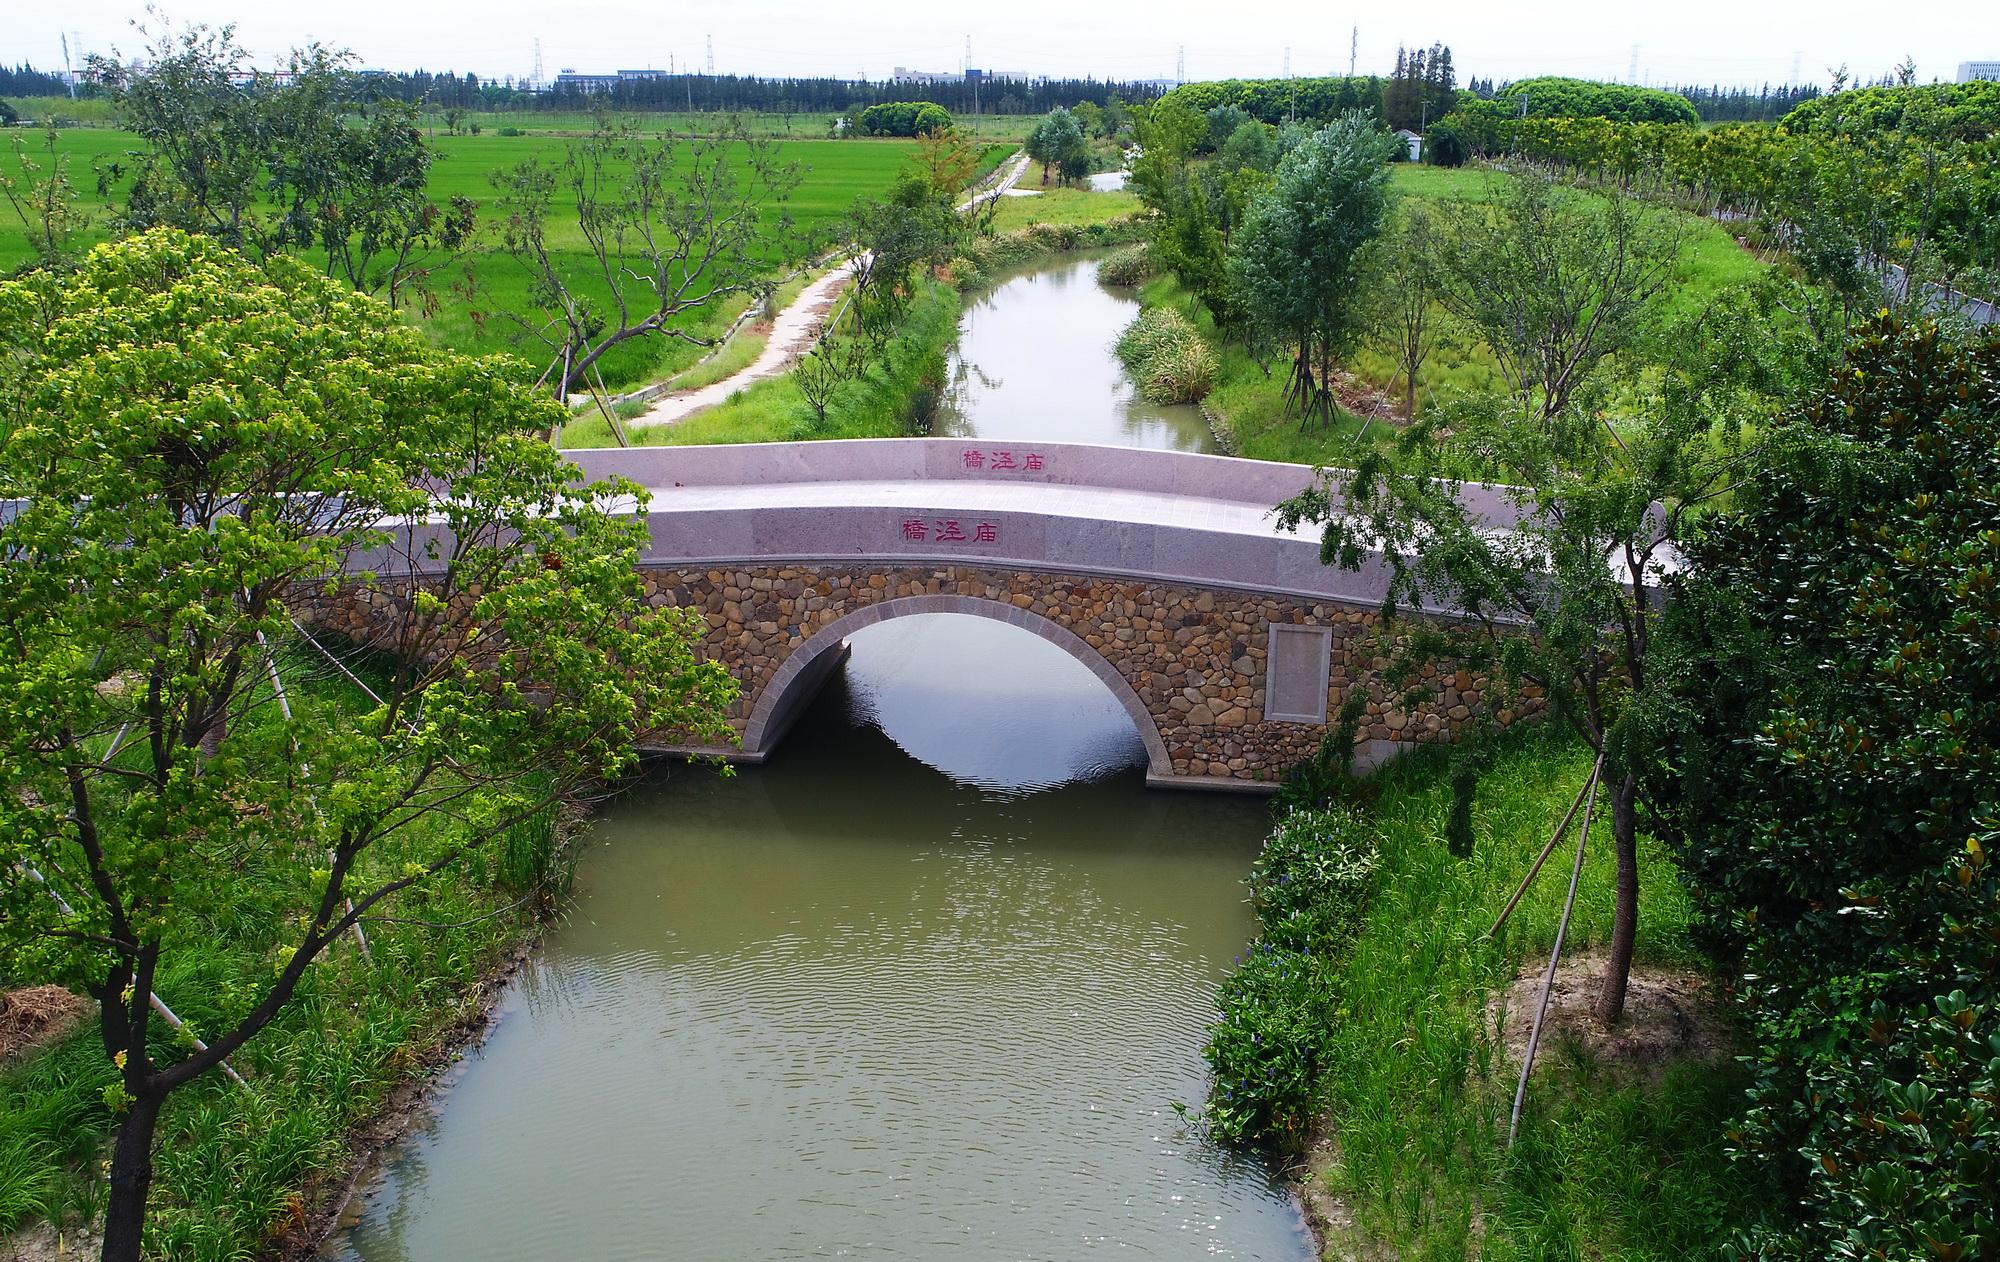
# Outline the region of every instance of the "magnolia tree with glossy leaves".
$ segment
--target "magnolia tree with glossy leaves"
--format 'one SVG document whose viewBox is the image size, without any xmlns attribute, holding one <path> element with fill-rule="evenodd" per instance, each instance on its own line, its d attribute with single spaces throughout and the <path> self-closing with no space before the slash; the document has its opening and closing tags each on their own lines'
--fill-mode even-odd
<svg viewBox="0 0 2000 1262">
<path fill-rule="evenodd" d="M 587 484 L 542 440 L 558 406 L 519 382 L 507 363 L 436 351 L 384 306 L 281 256 L 258 266 L 219 243 L 161 229 L 92 251 L 75 273 L 0 284 L 0 496 L 15 502 L 0 524 L 0 785 L 0 974 L 81 988 L 101 1006 L 103 1052 L 119 1069 L 103 1257 L 128 1262 L 140 1258 L 155 1129 L 168 1097 L 242 1049 L 295 997 L 316 962 L 361 920 L 575 787 L 629 767 L 636 733 L 660 728 L 715 735 L 733 682 L 692 653 L 697 621 L 684 611 L 646 607 L 633 566 L 645 541 L 642 491 L 627 484 Z M 246 879 L 265 893 L 278 939 L 267 984 L 235 1001 L 199 1046 L 163 1028 L 149 1000 L 164 963 L 198 945 Z M 282 722 L 278 654 L 299 642 L 302 601 L 358 587 L 373 604 L 372 708 L 342 722 Z"/>
</svg>

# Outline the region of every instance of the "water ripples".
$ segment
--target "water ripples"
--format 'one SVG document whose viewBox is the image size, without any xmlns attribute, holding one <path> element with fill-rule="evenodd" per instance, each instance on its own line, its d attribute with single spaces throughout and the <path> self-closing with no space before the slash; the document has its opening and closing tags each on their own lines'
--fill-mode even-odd
<svg viewBox="0 0 2000 1262">
<path fill-rule="evenodd" d="M 679 773 L 629 794 L 603 812 L 582 869 L 579 904 L 512 988 L 506 1014 L 430 1129 L 409 1145 L 346 1250 L 361 1260 L 880 1257 L 1070 1258 L 1099 1247 L 1158 1257 L 1304 1258 L 1297 1213 L 1263 1170 L 1186 1136 L 1172 1103 L 1198 1103 L 1204 1087 L 1200 1052 L 1218 978 L 1251 930 L 1239 885 L 1262 824 L 1255 803 L 1144 793 L 1132 765 L 1130 721 L 1092 679 L 1082 701 L 1064 667 L 976 635 L 961 641 L 931 629 L 871 645 L 858 636 L 848 671 L 770 766 L 729 778 Z M 1041 690 L 1005 685 L 1001 705 L 916 703 L 884 681 L 940 669 L 927 645 L 953 643 L 984 664 L 999 654 Z M 987 723 L 1047 747 L 998 767 L 960 761 L 965 735 Z M 1116 768 L 1108 777 L 1076 782 L 1078 766 Z"/>
</svg>

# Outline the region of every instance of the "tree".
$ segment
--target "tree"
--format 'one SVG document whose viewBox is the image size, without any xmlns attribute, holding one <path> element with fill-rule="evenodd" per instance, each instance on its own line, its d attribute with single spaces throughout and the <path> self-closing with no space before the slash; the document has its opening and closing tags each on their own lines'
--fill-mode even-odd
<svg viewBox="0 0 2000 1262">
<path fill-rule="evenodd" d="M 78 208 L 76 192 L 68 177 L 68 155 L 61 151 L 58 131 L 52 123 L 44 129 L 40 158 L 35 157 L 23 136 L 10 136 L 17 175 L 0 174 L 0 198 L 5 200 L 19 222 L 37 265 L 45 267 L 65 264 L 76 254 L 78 236 L 89 226 L 89 215 Z"/>
<path fill-rule="evenodd" d="M 2000 1125 L 1990 1107 L 2000 1026 L 1993 937 L 2000 881 L 2000 667 L 1995 525 L 2000 513 L 2000 336 L 1949 336 L 1935 324 L 1889 315 L 1858 328 L 1844 360 L 1810 400 L 1769 425 L 1770 439 L 1725 513 L 1688 541 L 1689 573 L 1676 584 L 1665 630 L 1669 672 L 1651 773 L 1696 912 L 1696 926 L 1745 1018 L 1755 1079 L 1730 1141 L 1778 1184 L 1766 1222 L 1733 1255 L 1781 1259 L 1995 1255 Z"/>
<path fill-rule="evenodd" d="M 106 1101 L 119 1112 L 102 1253 L 107 1262 L 139 1262 L 156 1124 L 171 1095 L 242 1049 L 293 999 L 316 961 L 365 917 L 574 788 L 625 769 L 640 730 L 716 733 L 733 686 L 718 666 L 695 661 L 697 618 L 647 606 L 633 566 L 645 544 L 644 515 L 630 516 L 631 485 L 576 483 L 574 469 L 537 437 L 561 412 L 509 377 L 505 364 L 435 350 L 391 311 L 282 256 L 258 266 L 215 242 L 160 229 L 94 250 L 72 276 L 41 273 L 0 285 L 0 341 L 13 368 L 0 385 L 0 492 L 22 506 L 0 529 L 8 570 L 0 607 L 0 972 L 82 987 L 99 1002 L 103 1050 L 120 1074 Z M 228 1018 L 194 1047 L 159 1033 L 148 1004 L 156 973 L 205 934 L 243 881 L 254 880 L 280 943 L 267 984 L 222 1003 Z M 378 704 L 348 722 L 285 721 L 277 668 L 312 605 L 332 593 L 366 607 L 386 664 L 372 686 Z"/>
<path fill-rule="evenodd" d="M 1393 141 L 1364 116 L 1354 112 L 1312 136 L 1280 161 L 1272 186 L 1253 201 L 1231 251 L 1231 268 L 1252 318 L 1282 332 L 1295 347 L 1287 400 L 1305 419 L 1330 424 L 1333 410 L 1332 375 L 1364 327 L 1358 268 L 1362 249 L 1379 231 L 1389 204 L 1387 163 Z"/>
<path fill-rule="evenodd" d="M 1071 110 L 1087 137 L 1102 137 L 1107 135 L 1104 124 L 1104 111 L 1092 101 L 1081 101 Z"/>
<path fill-rule="evenodd" d="M 883 338 L 892 329 L 919 274 L 949 261 L 964 235 L 965 222 L 955 211 L 956 188 L 941 189 L 917 168 L 905 170 L 892 184 L 884 200 L 859 199 L 846 220 L 843 234 L 849 242 L 849 265 L 855 277 L 853 302 L 870 308 L 863 323 L 880 328 Z"/>
<path fill-rule="evenodd" d="M 1753 375 L 1732 361 L 1746 321 L 1764 318 L 1754 307 L 1720 303 L 1675 329 L 1663 344 L 1675 350 L 1657 376 L 1628 382 L 1633 412 L 1614 435 L 1590 409 L 1575 405 L 1538 421 L 1521 421 L 1507 399 L 1474 397 L 1447 403 L 1412 429 L 1395 461 L 1370 451 L 1353 472 L 1323 471 L 1318 485 L 1280 507 L 1281 524 L 1320 523 L 1322 561 L 1358 570 L 1378 549 L 1389 574 L 1384 623 L 1393 626 L 1402 610 L 1455 609 L 1463 621 L 1395 626 L 1404 668 L 1422 659 L 1450 659 L 1491 670 L 1502 695 L 1545 697 L 1549 710 L 1601 757 L 1601 783 L 1608 794 L 1617 869 L 1609 959 L 1595 1012 L 1609 1025 L 1622 1017 L 1638 921 L 1637 839 L 1643 774 L 1651 762 L 1649 707 L 1666 682 L 1657 666 L 1662 585 L 1695 515 L 1729 492 L 1746 459 L 1742 418 L 1764 405 Z"/>
<path fill-rule="evenodd" d="M 1371 300 L 1371 320 L 1374 339 L 1395 363 L 1404 383 L 1404 419 L 1414 421 L 1421 369 L 1441 336 L 1444 312 L 1438 307 L 1437 230 L 1429 211 L 1420 204 L 1405 203 L 1392 230 L 1380 238 L 1368 262 L 1365 288 Z"/>
<path fill-rule="evenodd" d="M 1571 398 L 1598 364 L 1639 337 L 1642 317 L 1673 276 L 1685 232 L 1674 218 L 1616 193 L 1564 186 L 1548 174 L 1527 169 L 1499 183 L 1489 203 L 1446 202 L 1439 258 L 1441 303 L 1485 340 L 1523 416 L 1547 423 L 1569 411 Z"/>
<path fill-rule="evenodd" d="M 165 225 L 212 235 L 259 258 L 284 250 L 318 252 L 327 274 L 399 305 L 471 244 L 476 206 L 463 196 L 435 204 L 426 190 L 433 155 L 418 123 L 416 105 L 383 97 L 351 70 L 352 55 L 316 45 L 291 53 L 283 80 L 252 72 L 231 28 L 196 27 L 162 33 L 148 50 L 150 63 L 142 74 L 107 58 L 91 62 L 124 120 L 148 146 L 133 156 L 122 226 L 135 231 Z M 115 164 L 99 176 L 104 189 L 126 174 L 124 164 Z"/>
<path fill-rule="evenodd" d="M 634 339 L 669 336 L 706 348 L 714 343 L 687 328 L 683 317 L 741 294 L 760 296 L 771 287 L 766 275 L 774 257 L 789 248 L 790 216 L 781 208 L 799 179 L 798 166 L 780 162 L 775 143 L 736 128 L 720 136 L 642 135 L 600 119 L 591 136 L 570 145 L 553 165 L 536 156 L 493 178 L 508 216 L 501 233 L 505 249 L 526 272 L 535 313 L 509 312 L 548 349 L 550 359 L 541 379 L 562 399 L 591 382 L 607 352 Z M 582 240 L 585 265 L 579 271 L 549 239 L 549 219 L 561 202 Z"/>
<path fill-rule="evenodd" d="M 1075 116 L 1069 110 L 1057 107 L 1031 129 L 1024 146 L 1029 157 L 1042 165 L 1042 183 L 1046 186 L 1051 168 L 1063 168 L 1073 164 L 1079 155 L 1088 163 L 1088 142 Z M 1062 181 L 1067 182 L 1069 177 L 1065 174 Z"/>
<path fill-rule="evenodd" d="M 918 139 L 912 162 L 935 192 L 955 202 L 959 193 L 971 186 L 979 166 L 980 147 L 956 129 L 944 129 L 928 133 Z"/>
</svg>

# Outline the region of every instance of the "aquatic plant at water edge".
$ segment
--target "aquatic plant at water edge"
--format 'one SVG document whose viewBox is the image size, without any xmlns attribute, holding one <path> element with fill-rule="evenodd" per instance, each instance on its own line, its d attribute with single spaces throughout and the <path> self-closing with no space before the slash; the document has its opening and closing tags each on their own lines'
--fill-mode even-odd
<svg viewBox="0 0 2000 1262">
<path fill-rule="evenodd" d="M 1214 384 L 1217 370 L 1216 354 L 1196 327 L 1177 311 L 1170 308 L 1154 308 L 1143 311 L 1121 336 L 1116 351 L 1131 373 L 1145 398 L 1157 404 L 1194 403 L 1205 397 Z"/>
</svg>

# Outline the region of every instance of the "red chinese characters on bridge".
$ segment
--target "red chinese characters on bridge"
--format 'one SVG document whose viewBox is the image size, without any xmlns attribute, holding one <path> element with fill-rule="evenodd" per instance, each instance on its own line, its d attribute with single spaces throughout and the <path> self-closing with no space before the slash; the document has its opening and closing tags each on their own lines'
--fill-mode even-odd
<svg viewBox="0 0 2000 1262">
<path fill-rule="evenodd" d="M 904 541 L 940 544 L 959 543 L 997 543 L 997 524 L 990 521 L 977 521 L 968 525 L 956 518 L 932 519 L 911 517 L 902 520 L 901 535 Z"/>
<path fill-rule="evenodd" d="M 962 453 L 963 466 L 969 470 L 992 472 L 1015 471 L 1039 472 L 1044 469 L 1046 462 L 1044 454 L 1037 452 L 1017 452 L 1012 449 L 965 449 Z"/>
</svg>

